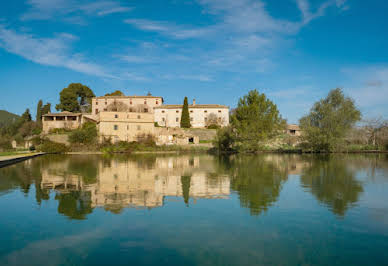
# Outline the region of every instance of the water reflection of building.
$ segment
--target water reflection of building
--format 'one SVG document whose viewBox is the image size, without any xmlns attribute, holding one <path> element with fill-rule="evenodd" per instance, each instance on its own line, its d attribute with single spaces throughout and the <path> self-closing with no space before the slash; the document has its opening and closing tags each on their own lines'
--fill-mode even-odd
<svg viewBox="0 0 388 266">
<path fill-rule="evenodd" d="M 48 169 L 43 169 L 41 187 L 48 189 L 54 189 L 62 193 L 66 193 L 70 191 L 79 191 L 90 192 L 90 197 L 91 207 L 106 207 L 115 209 L 126 207 L 145 207 L 150 208 L 162 206 L 165 198 L 169 196 L 184 197 L 187 189 L 187 195 L 191 198 L 227 198 L 230 193 L 230 182 L 227 176 L 208 177 L 208 171 L 199 167 L 200 163 L 199 157 L 181 156 L 179 157 L 159 157 L 148 160 L 111 160 L 107 162 L 102 160 L 97 161 L 97 175 L 94 182 L 85 182 L 85 178 L 82 174 L 72 173 L 68 161 L 63 162 L 50 165 Z M 189 183 L 185 182 L 184 180 L 189 180 Z"/>
</svg>

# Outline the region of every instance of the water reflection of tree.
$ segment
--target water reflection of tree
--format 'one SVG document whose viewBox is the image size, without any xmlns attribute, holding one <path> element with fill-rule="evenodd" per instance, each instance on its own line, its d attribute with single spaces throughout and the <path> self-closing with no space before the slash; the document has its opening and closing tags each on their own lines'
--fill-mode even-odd
<svg viewBox="0 0 388 266">
<path fill-rule="evenodd" d="M 356 204 L 363 190 L 362 183 L 355 179 L 354 171 L 351 170 L 347 163 L 346 158 L 335 156 L 319 156 L 313 158 L 311 161 L 310 167 L 305 168 L 301 176 L 301 182 L 304 187 L 309 189 L 312 194 L 321 202 L 328 206 L 332 212 L 340 216 L 344 216 L 347 210 Z"/>
<path fill-rule="evenodd" d="M 231 188 L 237 192 L 239 196 L 241 207 L 249 208 L 252 215 L 258 215 L 267 210 L 277 199 L 281 190 L 283 182 L 287 179 L 287 173 L 286 169 L 281 168 L 269 160 L 266 160 L 264 156 L 234 156 L 227 158 L 221 158 L 220 163 L 230 176 L 231 180 Z"/>
<path fill-rule="evenodd" d="M 92 210 L 90 196 L 90 192 L 74 191 L 64 193 L 60 193 L 56 194 L 55 199 L 58 200 L 58 212 L 67 216 L 72 219 L 85 219 L 88 214 L 92 213 Z"/>
<path fill-rule="evenodd" d="M 30 191 L 32 183 L 35 185 L 35 196 L 36 200 L 39 205 L 41 204 L 42 200 L 49 200 L 49 191 L 41 189 L 40 185 L 42 178 L 40 170 L 44 162 L 41 157 L 34 160 L 26 161 L 13 165 L 0 169 L 0 193 L 6 193 L 13 189 L 18 188 L 27 196 Z"/>
</svg>

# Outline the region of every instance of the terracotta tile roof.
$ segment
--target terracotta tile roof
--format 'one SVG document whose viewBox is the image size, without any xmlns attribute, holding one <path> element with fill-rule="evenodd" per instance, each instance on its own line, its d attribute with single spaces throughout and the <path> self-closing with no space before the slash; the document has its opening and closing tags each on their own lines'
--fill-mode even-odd
<svg viewBox="0 0 388 266">
<path fill-rule="evenodd" d="M 82 114 L 80 113 L 74 113 L 66 111 L 62 111 L 64 112 L 56 113 L 49 113 L 42 116 L 44 116 L 48 117 L 53 116 L 79 116 Z"/>
<path fill-rule="evenodd" d="M 224 105 L 214 104 L 196 104 L 194 105 L 189 105 L 189 109 L 198 108 L 206 108 L 225 109 L 225 108 L 229 109 L 229 107 Z M 161 105 L 163 106 L 154 107 L 154 109 L 180 109 L 184 106 L 182 105 Z"/>
<path fill-rule="evenodd" d="M 288 130 L 295 130 L 299 131 L 300 129 L 299 125 L 293 124 L 288 124 L 287 127 Z"/>
</svg>

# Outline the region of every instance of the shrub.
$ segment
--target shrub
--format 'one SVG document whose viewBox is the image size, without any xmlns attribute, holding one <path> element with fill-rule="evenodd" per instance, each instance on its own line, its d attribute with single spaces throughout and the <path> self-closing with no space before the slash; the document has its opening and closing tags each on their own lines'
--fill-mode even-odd
<svg viewBox="0 0 388 266">
<path fill-rule="evenodd" d="M 235 143 L 235 137 L 233 133 L 233 131 L 231 127 L 226 127 L 218 130 L 217 133 L 216 137 L 214 141 L 214 146 L 220 151 L 232 151 Z"/>
<path fill-rule="evenodd" d="M 42 144 L 39 147 L 38 145 L 38 150 L 43 152 L 52 153 L 63 153 L 68 151 L 68 147 L 65 144 L 53 142 L 49 140 L 44 140 Z"/>
<path fill-rule="evenodd" d="M 94 142 L 97 136 L 97 131 L 96 126 L 94 123 L 88 122 L 84 124 L 83 124 L 82 128 L 73 131 L 69 136 L 69 140 L 72 144 L 73 143 L 89 144 Z"/>
<path fill-rule="evenodd" d="M 53 128 L 55 129 L 50 129 L 49 132 L 51 134 L 63 134 L 71 132 L 71 130 L 66 128 Z"/>
<path fill-rule="evenodd" d="M 219 129 L 220 127 L 220 126 L 216 124 L 212 124 L 207 127 L 209 129 Z"/>
<path fill-rule="evenodd" d="M 0 150 L 4 151 L 9 150 L 13 149 L 12 148 L 11 140 L 10 139 L 5 137 L 1 137 L 0 140 Z"/>
</svg>

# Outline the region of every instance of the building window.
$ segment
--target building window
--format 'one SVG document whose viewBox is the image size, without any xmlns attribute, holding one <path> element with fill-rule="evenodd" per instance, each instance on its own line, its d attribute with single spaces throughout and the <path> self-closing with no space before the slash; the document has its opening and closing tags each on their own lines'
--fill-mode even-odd
<svg viewBox="0 0 388 266">
<path fill-rule="evenodd" d="M 158 100 L 156 100 L 156 105 L 158 105 Z"/>
<path fill-rule="evenodd" d="M 107 101 L 105 101 L 105 105 L 107 105 Z"/>
<path fill-rule="evenodd" d="M 219 116 L 218 121 L 221 122 L 221 117 L 220 118 Z"/>
<path fill-rule="evenodd" d="M 95 114 L 98 114 L 98 109 L 95 109 Z"/>
<path fill-rule="evenodd" d="M 144 100 L 144 104 L 147 104 L 147 102 L 148 101 Z"/>
<path fill-rule="evenodd" d="M 98 105 L 98 101 L 96 101 L 96 105 Z"/>
<path fill-rule="evenodd" d="M 207 110 L 204 110 L 204 113 L 207 113 Z"/>
<path fill-rule="evenodd" d="M 118 118 L 118 114 L 115 114 L 114 117 L 117 118 Z"/>
<path fill-rule="evenodd" d="M 176 113 L 179 113 L 179 110 L 176 110 Z"/>
<path fill-rule="evenodd" d="M 207 117 L 206 118 L 205 116 L 204 121 L 207 122 Z"/>
<path fill-rule="evenodd" d="M 133 112 L 133 109 L 131 108 L 129 108 L 129 112 Z"/>
<path fill-rule="evenodd" d="M 165 113 L 164 109 L 163 111 L 162 109 L 162 113 Z"/>
<path fill-rule="evenodd" d="M 139 124 L 137 127 L 137 130 L 141 130 L 141 126 Z"/>
<path fill-rule="evenodd" d="M 114 130 L 118 130 L 118 125 L 114 125 Z"/>
<path fill-rule="evenodd" d="M 162 121 L 165 122 L 165 118 L 162 118 Z"/>
<path fill-rule="evenodd" d="M 179 122 L 179 118 L 177 116 L 176 121 L 177 122 Z"/>
<path fill-rule="evenodd" d="M 130 101 L 130 105 L 132 105 L 132 98 Z"/>
<path fill-rule="evenodd" d="M 190 121 L 193 121 L 193 117 L 190 117 Z"/>
<path fill-rule="evenodd" d="M 137 119 L 141 119 L 141 116 L 139 115 L 138 114 Z"/>
<path fill-rule="evenodd" d="M 190 113 L 193 113 L 193 110 L 190 110 Z"/>
<path fill-rule="evenodd" d="M 218 110 L 218 113 L 221 113 L 221 110 Z"/>
<path fill-rule="evenodd" d="M 144 108 L 144 113 L 148 113 L 148 108 Z"/>
<path fill-rule="evenodd" d="M 293 135 L 297 134 L 296 133 L 296 130 L 290 130 L 290 134 Z"/>
<path fill-rule="evenodd" d="M 105 111 L 107 111 L 107 108 L 102 109 Z"/>
</svg>

